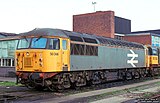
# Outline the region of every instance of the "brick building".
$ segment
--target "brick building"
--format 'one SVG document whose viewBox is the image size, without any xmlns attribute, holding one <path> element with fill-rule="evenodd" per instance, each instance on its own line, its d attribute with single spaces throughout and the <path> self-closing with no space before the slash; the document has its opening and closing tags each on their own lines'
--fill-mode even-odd
<svg viewBox="0 0 160 103">
<path fill-rule="evenodd" d="M 84 14 L 76 15 L 73 16 L 73 31 L 78 32 L 86 33 L 90 34 L 94 34 L 96 35 L 108 37 L 112 38 L 121 39 L 132 42 L 137 42 L 145 45 L 149 45 L 156 46 L 160 47 L 160 38 L 159 33 L 160 35 L 160 29 L 155 30 L 139 31 L 135 32 L 131 32 L 131 20 L 120 17 L 115 16 L 113 11 L 96 11 L 98 12 Z"/>
<path fill-rule="evenodd" d="M 124 40 L 133 42 L 137 42 L 145 45 L 149 45 L 153 46 L 160 47 L 160 37 L 159 33 L 160 35 L 160 30 L 148 30 L 146 31 L 141 31 L 133 32 L 130 34 L 126 34 L 123 38 Z"/>
<path fill-rule="evenodd" d="M 98 35 L 103 36 L 114 38 L 114 30 L 115 32 L 114 27 L 115 23 L 114 22 L 114 12 L 112 11 L 96 11 L 98 12 L 84 14 L 76 15 L 73 16 L 73 31 L 78 32 L 86 33 L 90 34 L 94 34 Z"/>
<path fill-rule="evenodd" d="M 96 11 L 98 12 L 84 14 L 76 15 L 73 16 L 73 31 L 78 32 L 86 33 L 91 34 L 95 34 L 101 36 L 109 37 L 113 38 L 122 39 L 123 35 L 127 33 L 131 33 L 131 20 L 130 20 L 123 18 L 115 16 L 113 11 Z"/>
<path fill-rule="evenodd" d="M 124 40 L 132 42 L 135 42 L 147 45 L 151 45 L 151 34 L 149 33 L 139 33 L 141 34 L 137 33 L 139 34 L 128 34 L 123 37 Z"/>
</svg>

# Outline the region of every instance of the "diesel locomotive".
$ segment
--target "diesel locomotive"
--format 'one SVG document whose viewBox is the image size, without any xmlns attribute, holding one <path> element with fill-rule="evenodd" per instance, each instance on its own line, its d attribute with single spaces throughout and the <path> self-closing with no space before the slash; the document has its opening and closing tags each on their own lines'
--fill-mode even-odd
<svg viewBox="0 0 160 103">
<path fill-rule="evenodd" d="M 17 48 L 15 55 L 16 65 L 16 70 L 17 82 L 25 85 L 29 88 L 42 89 L 47 88 L 52 91 L 55 90 L 62 90 L 66 88 L 77 87 L 94 84 L 97 84 L 120 79 L 127 80 L 141 78 L 147 75 L 154 75 L 158 73 L 160 61 L 160 52 L 159 48 L 149 46 L 145 46 L 141 44 L 108 38 L 100 36 L 89 34 L 75 32 L 64 30 L 59 29 L 43 28 L 39 28 L 25 33 L 21 33 L 18 43 Z"/>
</svg>

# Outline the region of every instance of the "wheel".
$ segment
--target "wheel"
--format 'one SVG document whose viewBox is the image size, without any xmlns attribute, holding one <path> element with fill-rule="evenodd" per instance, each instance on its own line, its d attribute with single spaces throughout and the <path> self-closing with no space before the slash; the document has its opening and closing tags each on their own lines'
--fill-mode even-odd
<svg viewBox="0 0 160 103">
<path fill-rule="evenodd" d="M 52 84 L 49 86 L 48 87 L 49 90 L 53 91 L 57 90 L 55 91 L 63 92 L 64 90 L 64 89 L 72 87 L 71 86 L 71 82 L 70 84 L 69 76 L 64 74 L 60 74 L 62 75 L 58 75 L 56 78 L 52 78 L 51 82 L 52 80 Z"/>
<path fill-rule="evenodd" d="M 91 80 L 92 79 L 91 81 L 93 85 L 98 84 L 102 83 L 101 82 L 100 76 L 98 72 L 94 72 L 96 73 L 93 73 Z"/>
<path fill-rule="evenodd" d="M 47 87 L 49 88 L 48 89 L 51 91 L 56 91 L 56 90 L 55 86 L 51 85 Z"/>
<path fill-rule="evenodd" d="M 29 82 L 24 84 L 26 85 L 25 86 L 29 89 L 35 89 L 35 87 L 36 87 L 34 83 Z"/>
<path fill-rule="evenodd" d="M 134 78 L 137 79 L 141 78 L 140 77 L 140 74 L 137 70 L 134 74 Z"/>
<path fill-rule="evenodd" d="M 133 78 L 132 73 L 132 72 L 127 71 L 125 75 L 126 80 L 131 80 Z"/>
<path fill-rule="evenodd" d="M 44 86 L 38 85 L 34 87 L 36 88 L 35 89 L 39 91 L 42 91 L 46 88 Z"/>
</svg>

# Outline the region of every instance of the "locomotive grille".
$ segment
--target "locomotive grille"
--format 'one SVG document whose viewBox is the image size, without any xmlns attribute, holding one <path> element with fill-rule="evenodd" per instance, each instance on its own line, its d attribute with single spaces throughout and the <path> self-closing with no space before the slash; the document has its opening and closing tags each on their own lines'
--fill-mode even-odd
<svg viewBox="0 0 160 103">
<path fill-rule="evenodd" d="M 29 57 L 25 57 L 24 60 L 24 66 L 32 66 L 32 59 Z"/>
<path fill-rule="evenodd" d="M 153 60 L 157 60 L 157 57 L 153 57 Z"/>
</svg>

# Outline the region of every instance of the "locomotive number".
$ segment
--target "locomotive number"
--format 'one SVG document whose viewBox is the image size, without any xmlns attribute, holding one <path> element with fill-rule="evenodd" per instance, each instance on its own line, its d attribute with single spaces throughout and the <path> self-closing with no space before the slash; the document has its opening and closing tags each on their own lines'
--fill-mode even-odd
<svg viewBox="0 0 160 103">
<path fill-rule="evenodd" d="M 59 54 L 58 53 L 50 52 L 50 55 L 53 56 L 58 56 Z"/>
</svg>

